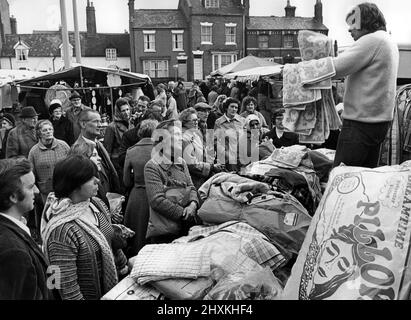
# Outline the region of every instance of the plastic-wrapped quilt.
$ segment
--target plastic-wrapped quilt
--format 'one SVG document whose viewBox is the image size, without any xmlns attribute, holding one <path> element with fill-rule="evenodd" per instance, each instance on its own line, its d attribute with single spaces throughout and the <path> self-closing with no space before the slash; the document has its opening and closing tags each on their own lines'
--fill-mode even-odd
<svg viewBox="0 0 411 320">
<path fill-rule="evenodd" d="M 284 291 L 284 299 L 320 300 L 325 299 L 337 300 L 378 299 L 409 299 L 410 295 L 411 272 L 409 268 L 410 258 L 410 231 L 409 220 L 411 208 L 411 162 L 398 166 L 370 169 L 350 167 L 338 167 L 333 170 L 323 198 L 318 208 Z"/>
</svg>

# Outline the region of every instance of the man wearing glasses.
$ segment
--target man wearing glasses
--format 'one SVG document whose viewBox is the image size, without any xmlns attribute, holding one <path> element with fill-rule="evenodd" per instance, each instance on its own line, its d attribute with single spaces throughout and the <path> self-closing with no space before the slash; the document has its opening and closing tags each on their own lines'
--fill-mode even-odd
<svg viewBox="0 0 411 320">
<path fill-rule="evenodd" d="M 27 158 L 30 150 L 38 141 L 35 131 L 35 127 L 38 121 L 38 115 L 33 106 L 30 106 L 22 108 L 20 115 L 21 124 L 15 128 L 11 130 L 9 134 L 7 139 L 6 150 L 6 158 L 13 158 L 22 156 Z"/>
<path fill-rule="evenodd" d="M 120 193 L 121 191 L 120 183 L 118 175 L 114 166 L 106 149 L 103 145 L 98 139 L 100 137 L 102 125 L 101 117 L 98 112 L 88 108 L 88 109 L 81 111 L 79 115 L 79 122 L 81 130 L 80 134 L 76 142 L 73 144 L 72 149 L 76 148 L 79 144 L 88 143 L 95 143 L 98 154 L 101 159 L 101 163 L 103 174 L 106 175 L 109 184 L 108 188 L 109 192 Z"/>
</svg>

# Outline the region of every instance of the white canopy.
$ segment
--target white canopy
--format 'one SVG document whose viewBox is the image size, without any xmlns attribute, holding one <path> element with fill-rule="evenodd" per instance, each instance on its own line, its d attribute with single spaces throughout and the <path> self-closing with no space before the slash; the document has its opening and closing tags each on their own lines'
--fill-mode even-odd
<svg viewBox="0 0 411 320">
<path fill-rule="evenodd" d="M 276 75 L 281 73 L 283 68 L 283 65 L 277 64 L 279 65 L 261 67 L 257 67 L 232 73 L 226 75 L 225 77 L 230 79 L 234 79 L 238 81 L 256 81 L 262 76 Z"/>
</svg>

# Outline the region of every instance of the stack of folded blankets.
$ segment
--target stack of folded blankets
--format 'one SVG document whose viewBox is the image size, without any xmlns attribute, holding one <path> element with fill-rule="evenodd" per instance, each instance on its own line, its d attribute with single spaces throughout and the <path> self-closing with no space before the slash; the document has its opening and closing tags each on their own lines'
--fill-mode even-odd
<svg viewBox="0 0 411 320">
<path fill-rule="evenodd" d="M 322 34 L 304 30 L 299 32 L 298 38 L 301 54 L 302 62 L 295 64 L 285 64 L 283 71 L 283 104 L 286 110 L 283 122 L 284 126 L 287 131 L 294 132 L 299 134 L 301 143 L 312 144 L 323 144 L 330 135 L 330 130 L 338 130 L 341 126 L 341 121 L 335 107 L 332 91 L 332 83 L 331 79 L 336 73 L 332 57 L 332 40 Z"/>
</svg>

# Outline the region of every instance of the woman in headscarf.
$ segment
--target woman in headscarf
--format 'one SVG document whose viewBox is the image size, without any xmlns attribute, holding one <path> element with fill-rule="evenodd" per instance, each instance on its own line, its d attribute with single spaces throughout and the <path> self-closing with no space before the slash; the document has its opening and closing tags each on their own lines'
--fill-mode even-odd
<svg viewBox="0 0 411 320">
<path fill-rule="evenodd" d="M 212 129 L 214 128 L 216 120 L 221 117 L 224 113 L 223 106 L 224 101 L 227 99 L 227 95 L 219 95 L 215 101 L 212 107 L 213 107 L 208 117 L 207 122 L 207 128 Z"/>
<path fill-rule="evenodd" d="M 59 267 L 60 275 L 59 290 L 63 300 L 98 300 L 118 283 L 119 275 L 123 275 L 128 272 L 127 260 L 120 249 L 112 248 L 112 243 L 114 232 L 108 209 L 102 201 L 96 197 L 98 189 L 98 170 L 96 165 L 88 158 L 81 156 L 70 156 L 57 164 L 54 171 L 53 180 L 54 193 L 49 194 L 43 214 L 41 232 L 44 245 L 44 251 L 51 265 Z M 117 257 L 114 257 L 113 249 Z"/>
<path fill-rule="evenodd" d="M 262 135 L 261 130 L 261 124 L 260 120 L 258 116 L 254 114 L 251 114 L 246 117 L 245 122 L 245 131 L 242 132 L 240 136 L 239 150 L 240 156 L 240 161 L 242 166 L 245 166 L 253 162 L 259 161 L 259 147 L 261 140 Z"/>
</svg>

